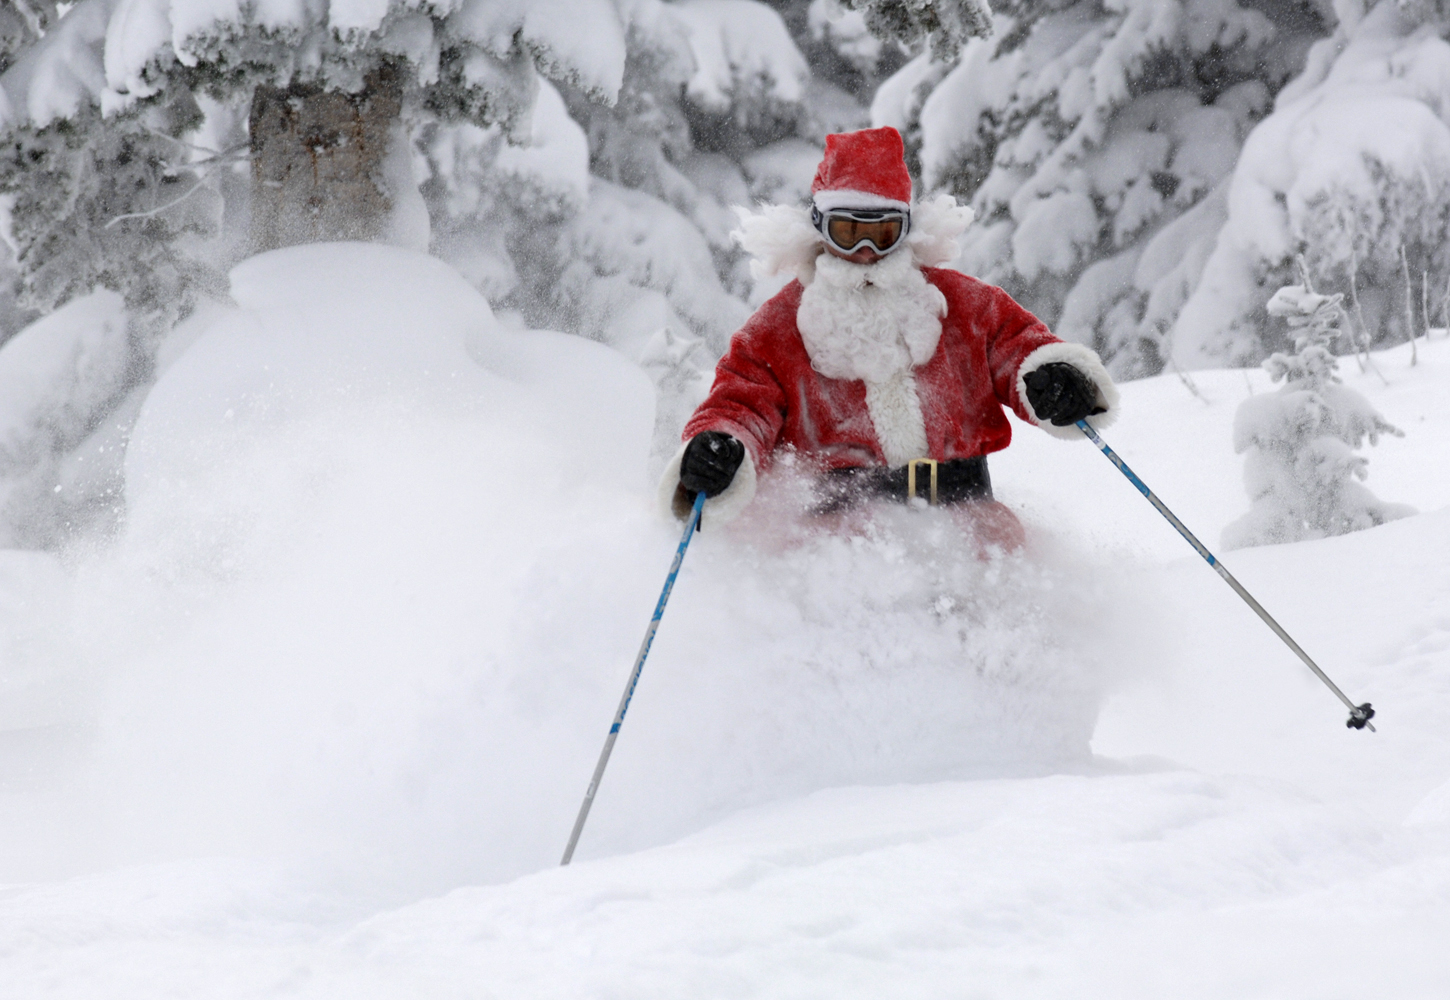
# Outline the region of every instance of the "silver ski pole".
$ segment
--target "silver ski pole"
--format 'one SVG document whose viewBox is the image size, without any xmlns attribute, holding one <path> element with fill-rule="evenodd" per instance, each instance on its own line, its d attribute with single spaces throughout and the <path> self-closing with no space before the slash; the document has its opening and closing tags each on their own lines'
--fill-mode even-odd
<svg viewBox="0 0 1450 1000">
<path fill-rule="evenodd" d="M 1376 730 L 1369 720 L 1376 714 L 1368 702 L 1356 706 L 1309 656 L 1246 590 L 1215 557 L 1103 440 L 1085 420 L 1077 420 L 1076 425 L 1129 480 L 1217 573 L 1334 694 L 1350 711 L 1347 728 Z"/>
<path fill-rule="evenodd" d="M 700 491 L 696 496 L 693 507 L 653 615 L 647 628 L 635 662 L 575 822 L 560 865 L 567 866 L 571 861 L 629 705 L 638 683 L 645 662 L 693 534 L 698 526 L 706 494 Z"/>
</svg>

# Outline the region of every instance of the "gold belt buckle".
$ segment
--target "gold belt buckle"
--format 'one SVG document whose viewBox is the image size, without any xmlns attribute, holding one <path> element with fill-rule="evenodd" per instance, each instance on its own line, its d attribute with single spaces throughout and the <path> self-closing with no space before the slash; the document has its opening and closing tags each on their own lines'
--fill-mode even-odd
<svg viewBox="0 0 1450 1000">
<path fill-rule="evenodd" d="M 928 458 L 918 458 L 907 462 L 908 481 L 907 500 L 916 498 L 917 466 L 923 464 L 930 467 L 930 486 L 929 503 L 936 506 L 938 502 L 938 461 Z"/>
</svg>

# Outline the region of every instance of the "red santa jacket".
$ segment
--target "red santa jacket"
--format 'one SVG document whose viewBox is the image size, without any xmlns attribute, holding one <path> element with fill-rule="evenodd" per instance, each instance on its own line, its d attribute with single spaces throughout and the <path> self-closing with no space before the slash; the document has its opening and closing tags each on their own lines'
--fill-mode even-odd
<svg viewBox="0 0 1450 1000">
<path fill-rule="evenodd" d="M 797 279 L 763 305 L 733 337 L 728 351 L 718 364 L 712 390 L 685 426 L 683 441 L 707 429 L 726 432 L 744 442 L 750 455 L 729 491 L 709 501 L 718 522 L 734 515 L 754 495 L 756 470 L 765 471 L 776 449 L 788 446 L 830 468 L 887 464 L 867 407 L 865 382 L 824 377 L 813 368 L 795 321 L 804 288 Z M 1061 341 L 1003 290 L 953 270 L 927 267 L 922 272 L 944 294 L 947 304 L 940 341 L 932 358 L 914 370 L 930 459 L 947 460 L 984 455 L 1007 447 L 1012 429 L 1002 408 L 1009 405 L 1024 421 L 1038 423 L 1023 397 L 1022 375 L 1051 360 L 1072 363 L 1096 383 L 1105 417 L 1115 415 L 1117 393 L 1094 351 Z M 661 498 L 668 506 L 678 479 L 678 454 L 665 473 Z M 1044 428 L 1061 437 L 1079 437 L 1075 428 Z"/>
<path fill-rule="evenodd" d="M 764 470 L 776 448 L 785 445 L 818 458 L 824 468 L 883 465 L 886 461 L 867 409 L 865 382 L 827 378 L 814 370 L 795 323 L 803 289 L 797 280 L 764 304 L 732 339 L 729 350 L 717 365 L 713 388 L 684 428 L 684 441 L 707 429 L 728 432 L 746 444 L 758 469 Z M 914 370 L 930 454 L 923 457 L 946 460 L 984 455 L 1007 447 L 1012 431 L 1001 406 L 1010 406 L 1025 420 L 1036 422 L 1020 395 L 1017 376 L 1023 362 L 1040 347 L 1061 342 L 1039 321 L 1002 290 L 950 269 L 924 268 L 925 277 L 945 294 L 948 306 L 938 347 L 930 360 Z"/>
</svg>

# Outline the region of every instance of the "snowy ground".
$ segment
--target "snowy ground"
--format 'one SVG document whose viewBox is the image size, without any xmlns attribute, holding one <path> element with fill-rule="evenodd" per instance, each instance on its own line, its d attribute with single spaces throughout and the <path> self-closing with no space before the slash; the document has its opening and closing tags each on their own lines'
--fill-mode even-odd
<svg viewBox="0 0 1450 1000">
<path fill-rule="evenodd" d="M 1341 708 L 1090 445 L 1055 442 L 1027 427 L 992 467 L 999 497 L 1021 512 L 1033 536 L 1027 557 L 989 563 L 957 559 L 936 516 L 901 514 L 870 538 L 698 536 L 573 867 L 555 865 L 675 540 L 651 518 L 642 376 L 603 348 L 556 335 L 510 332 L 441 264 L 386 248 L 320 247 L 254 258 L 233 277 L 239 310 L 201 317 L 145 407 L 128 456 L 129 521 L 122 537 L 49 557 L 0 552 L 0 996 L 9 997 L 843 997 L 1444 998 L 1450 989 L 1450 484 L 1450 340 L 1378 355 L 1383 380 L 1344 361 L 1345 378 L 1409 433 L 1371 451 L 1371 488 L 1423 514 L 1347 538 L 1227 554 L 1226 563 L 1353 697 L 1376 704 L 1378 734 L 1346 731 Z M 1197 396 L 1173 375 L 1124 386 L 1126 416 L 1106 439 L 1208 544 L 1247 506 L 1228 432 L 1238 400 L 1269 387 L 1260 372 L 1196 372 Z"/>
</svg>

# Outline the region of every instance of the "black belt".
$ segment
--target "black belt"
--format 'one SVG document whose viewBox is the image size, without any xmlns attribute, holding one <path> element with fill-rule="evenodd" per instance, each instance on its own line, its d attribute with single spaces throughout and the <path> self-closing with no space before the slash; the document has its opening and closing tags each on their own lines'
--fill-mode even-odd
<svg viewBox="0 0 1450 1000">
<path fill-rule="evenodd" d="M 818 480 L 817 490 L 821 502 L 813 509 L 816 514 L 833 513 L 870 499 L 886 499 L 904 503 L 917 496 L 932 504 L 951 504 L 992 499 L 992 490 L 985 455 L 970 458 L 939 462 L 929 459 L 918 459 L 896 468 L 876 467 L 853 467 L 830 470 Z"/>
</svg>

